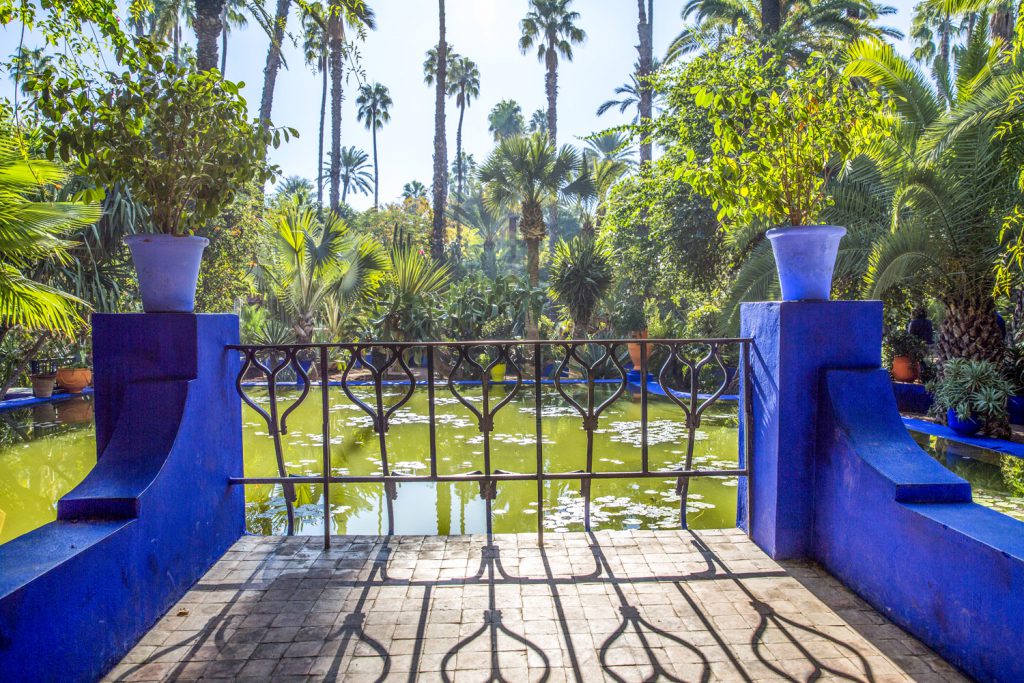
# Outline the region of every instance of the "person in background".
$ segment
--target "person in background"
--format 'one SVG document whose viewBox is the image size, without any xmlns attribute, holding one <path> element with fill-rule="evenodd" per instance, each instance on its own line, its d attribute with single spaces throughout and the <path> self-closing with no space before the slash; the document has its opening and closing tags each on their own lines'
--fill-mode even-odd
<svg viewBox="0 0 1024 683">
<path fill-rule="evenodd" d="M 920 307 L 914 310 L 913 318 L 908 324 L 907 331 L 920 339 L 929 345 L 934 344 L 934 339 L 933 322 L 928 318 L 927 309 Z"/>
</svg>

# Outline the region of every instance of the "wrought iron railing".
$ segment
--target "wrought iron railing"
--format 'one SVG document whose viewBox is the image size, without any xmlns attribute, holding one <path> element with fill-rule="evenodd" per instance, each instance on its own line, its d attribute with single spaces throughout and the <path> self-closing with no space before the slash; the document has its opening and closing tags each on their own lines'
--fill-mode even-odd
<svg viewBox="0 0 1024 683">
<path fill-rule="evenodd" d="M 704 477 L 747 477 L 746 518 L 750 518 L 751 429 L 746 424 L 739 448 L 739 467 L 726 469 L 694 469 L 694 448 L 703 414 L 736 387 L 745 387 L 744 394 L 729 396 L 747 406 L 739 413 L 750 420 L 750 382 L 738 382 L 749 370 L 752 339 L 742 338 L 691 339 L 428 342 L 284 345 L 233 345 L 227 348 L 241 353 L 242 367 L 235 382 L 240 398 L 265 421 L 273 447 L 279 476 L 232 477 L 231 485 L 282 485 L 287 515 L 287 534 L 294 534 L 295 485 L 321 485 L 325 547 L 330 545 L 331 485 L 375 482 L 384 485 L 388 534 L 394 534 L 394 503 L 400 483 L 477 482 L 486 505 L 486 532 L 492 535 L 493 503 L 500 482 L 535 481 L 537 486 L 538 537 L 544 536 L 544 482 L 563 480 L 579 480 L 584 503 L 583 529 L 591 530 L 591 484 L 594 480 L 675 478 L 680 502 L 680 526 L 686 528 L 686 510 L 690 479 Z M 338 389 L 371 419 L 379 450 L 381 474 L 331 474 L 330 395 Z M 640 470 L 594 470 L 594 436 L 604 411 L 634 385 L 640 400 Z M 446 390 L 474 416 L 483 441 L 483 469 L 469 472 L 439 472 L 436 421 L 437 393 Z M 532 392 L 537 466 L 533 472 L 508 471 L 495 466 L 490 442 L 495 416 L 515 398 Z M 584 470 L 545 472 L 543 414 L 545 385 L 551 386 L 580 418 L 587 437 Z M 396 473 L 389 457 L 388 429 L 392 419 L 417 391 L 426 391 L 429 416 L 429 472 L 424 474 Z M 322 474 L 294 476 L 288 472 L 282 438 L 287 432 L 288 417 L 307 399 L 313 386 L 319 386 L 322 417 Z M 686 450 L 682 468 L 650 468 L 648 407 L 652 389 L 679 408 L 686 428 Z M 468 385 L 480 386 L 483 395 L 479 408 L 459 389 Z M 627 346 L 639 346 L 639 372 L 629 372 Z M 491 380 L 491 371 L 502 363 L 506 368 L 505 380 Z M 352 390 L 357 387 L 373 390 L 372 401 L 363 400 Z M 582 401 L 566 390 L 573 385 L 586 385 Z M 266 409 L 251 392 L 255 388 L 267 391 Z M 401 391 L 391 404 L 385 401 L 385 389 Z M 597 385 L 608 384 L 609 395 L 598 396 Z M 414 371 L 414 358 L 419 360 L 422 370 Z M 503 384 L 500 397 L 492 388 Z M 362 369 L 364 380 L 352 376 Z"/>
</svg>

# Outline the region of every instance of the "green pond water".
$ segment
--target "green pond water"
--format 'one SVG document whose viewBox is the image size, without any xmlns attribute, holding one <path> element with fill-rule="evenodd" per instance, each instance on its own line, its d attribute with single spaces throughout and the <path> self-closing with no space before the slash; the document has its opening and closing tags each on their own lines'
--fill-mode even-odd
<svg viewBox="0 0 1024 683">
<path fill-rule="evenodd" d="M 96 462 L 91 400 L 86 397 L 0 414 L 0 544 L 55 519 L 57 500 L 82 480 Z M 476 483 L 438 484 L 411 483 L 400 485 L 394 506 L 396 534 L 477 533 L 485 530 L 485 506 Z M 593 482 L 593 528 L 678 528 L 679 502 L 671 477 L 640 480 L 609 480 Z M 915 438 L 935 458 L 972 483 L 976 501 L 1024 521 L 1024 498 L 1008 490 L 999 471 L 999 454 L 917 434 Z M 331 469 L 335 475 L 380 473 L 378 441 L 367 416 L 334 387 L 329 396 L 331 423 Z M 437 448 L 440 473 L 462 473 L 483 468 L 483 442 L 474 417 L 445 389 L 437 390 Z M 536 471 L 532 389 L 526 388 L 497 414 L 492 435 L 492 467 L 515 472 Z M 640 405 L 626 394 L 604 412 L 595 439 L 594 460 L 597 471 L 640 469 Z M 550 387 L 545 387 L 542 428 L 546 472 L 582 469 L 585 463 L 585 435 L 578 416 Z M 393 418 L 388 435 L 389 461 L 393 469 L 414 475 L 429 471 L 429 430 L 425 392 L 419 391 Z M 332 484 L 331 532 L 375 535 L 387 531 L 383 486 L 371 484 Z M 290 474 L 321 474 L 321 396 L 315 389 L 289 419 L 289 433 L 283 439 Z M 723 403 L 708 409 L 695 443 L 695 467 L 729 468 L 737 466 L 736 406 Z M 735 523 L 737 478 L 694 479 L 687 504 L 689 525 L 693 528 L 732 527 Z M 679 409 L 669 402 L 652 401 L 649 408 L 649 448 L 651 468 L 677 467 L 685 457 L 685 430 Z M 493 516 L 495 532 L 531 532 L 538 527 L 535 482 L 499 483 Z M 544 527 L 549 530 L 581 530 L 584 509 L 578 481 L 547 482 L 544 494 Z M 286 516 L 280 486 L 246 486 L 246 517 L 250 533 L 284 533 Z M 249 476 L 276 476 L 272 441 L 258 415 L 247 407 L 243 408 L 245 472 Z M 322 534 L 321 486 L 297 486 L 296 533 Z M 466 388 L 464 394 L 479 406 L 482 391 Z M 251 389 L 256 401 L 268 403 L 265 390 Z M 400 398 L 396 390 L 385 397 L 388 404 Z M 280 406 L 296 395 L 285 389 Z M 356 392 L 364 401 L 372 398 L 368 392 Z M 492 396 L 503 396 L 499 387 Z"/>
</svg>

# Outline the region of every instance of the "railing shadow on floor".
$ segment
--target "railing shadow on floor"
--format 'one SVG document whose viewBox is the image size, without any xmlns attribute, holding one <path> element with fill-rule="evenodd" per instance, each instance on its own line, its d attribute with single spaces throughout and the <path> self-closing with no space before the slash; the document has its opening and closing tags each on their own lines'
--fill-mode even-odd
<svg viewBox="0 0 1024 683">
<path fill-rule="evenodd" d="M 163 622 L 185 619 L 163 643 L 147 647 L 144 637 L 138 661 L 118 668 L 116 680 L 153 675 L 173 679 L 204 675 L 308 675 L 328 681 L 358 673 L 375 680 L 398 677 L 453 680 L 457 672 L 470 671 L 492 681 L 584 680 L 597 671 L 614 680 L 711 680 L 713 672 L 738 681 L 772 680 L 809 681 L 825 678 L 873 683 L 879 675 L 856 641 L 849 643 L 805 616 L 777 609 L 779 585 L 803 587 L 816 568 L 800 563 L 790 569 L 738 571 L 697 533 L 683 531 L 677 542 L 690 556 L 691 572 L 658 574 L 630 571 L 630 554 L 619 554 L 617 537 L 591 533 L 550 537 L 542 547 L 515 547 L 515 536 L 467 541 L 448 552 L 445 539 L 414 537 L 336 537 L 334 550 L 315 549 L 313 539 L 298 537 L 279 542 L 252 567 L 240 571 L 250 577 L 242 582 L 223 581 L 238 574 L 237 568 L 215 569 L 192 590 L 196 600 L 174 608 Z M 851 597 L 822 579 L 815 594 L 829 610 L 846 608 Z M 542 623 L 523 619 L 528 609 L 550 609 L 551 619 L 537 632 Z M 449 624 L 444 615 L 458 604 L 462 617 Z M 720 592 L 729 608 L 708 598 L 709 591 Z M 324 613 L 313 610 L 314 599 L 332 605 Z M 521 561 L 541 571 L 517 573 Z M 439 568 L 445 557 L 460 567 Z M 402 615 L 394 625 L 381 615 Z M 674 604 L 674 616 L 664 605 Z"/>
</svg>

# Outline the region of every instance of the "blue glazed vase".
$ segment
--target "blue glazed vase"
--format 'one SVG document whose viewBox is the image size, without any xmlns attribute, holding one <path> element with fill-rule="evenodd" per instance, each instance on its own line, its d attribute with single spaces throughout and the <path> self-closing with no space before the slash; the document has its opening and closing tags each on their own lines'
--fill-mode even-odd
<svg viewBox="0 0 1024 683">
<path fill-rule="evenodd" d="M 960 436 L 973 436 L 982 428 L 983 422 L 972 415 L 972 417 L 965 419 L 960 419 L 954 409 L 951 408 L 947 410 L 947 426 Z"/>
<path fill-rule="evenodd" d="M 1010 396 L 1007 402 L 1007 408 L 1011 424 L 1024 425 L 1024 396 Z"/>
<path fill-rule="evenodd" d="M 834 268 L 840 241 L 846 233 L 846 229 L 838 226 L 817 225 L 788 227 L 770 230 L 765 234 L 771 243 L 777 267 L 783 301 L 829 300 Z"/>
<path fill-rule="evenodd" d="M 125 237 L 125 241 L 129 247 L 138 276 L 140 293 L 144 311 L 148 313 L 159 312 L 190 312 L 194 310 L 195 295 L 202 253 L 210 241 L 202 237 L 161 234 L 138 234 Z"/>
</svg>

